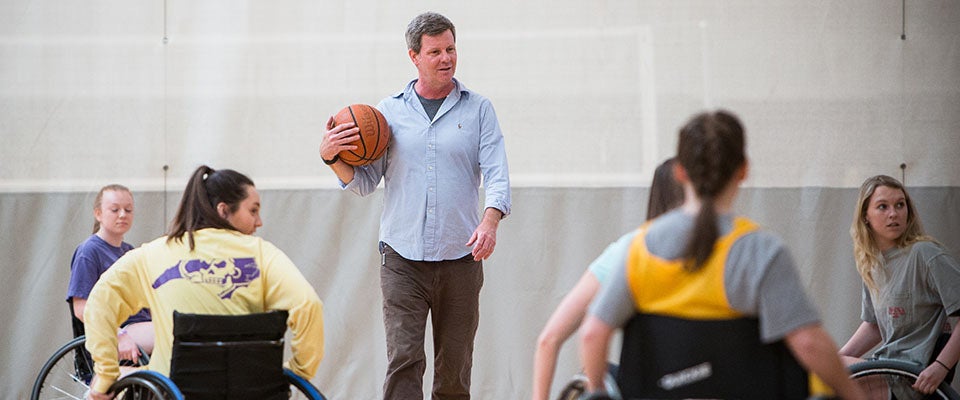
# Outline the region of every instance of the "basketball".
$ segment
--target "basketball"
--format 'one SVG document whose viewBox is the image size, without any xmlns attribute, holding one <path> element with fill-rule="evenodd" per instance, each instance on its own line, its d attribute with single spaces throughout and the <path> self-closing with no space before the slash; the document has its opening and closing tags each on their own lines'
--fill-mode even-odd
<svg viewBox="0 0 960 400">
<path fill-rule="evenodd" d="M 355 104 L 342 108 L 334 117 L 336 125 L 353 121 L 359 129 L 358 140 L 347 144 L 356 145 L 358 149 L 350 150 L 344 150 L 339 153 L 339 158 L 348 164 L 355 166 L 361 166 L 366 165 L 380 158 L 385 152 L 389 143 L 391 133 L 385 118 L 381 112 L 374 107 L 364 104 Z"/>
</svg>

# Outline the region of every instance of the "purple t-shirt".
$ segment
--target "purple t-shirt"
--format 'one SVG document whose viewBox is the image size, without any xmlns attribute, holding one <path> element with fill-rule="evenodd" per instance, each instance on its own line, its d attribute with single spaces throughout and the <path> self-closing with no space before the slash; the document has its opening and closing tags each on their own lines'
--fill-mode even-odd
<svg viewBox="0 0 960 400">
<path fill-rule="evenodd" d="M 120 247 L 113 246 L 94 234 L 78 246 L 71 261 L 71 274 L 66 299 L 68 303 L 73 297 L 87 299 L 92 289 L 103 273 L 118 259 L 128 251 L 134 248 L 130 243 L 122 242 Z M 138 313 L 130 317 L 123 325 L 127 325 L 132 323 L 150 321 L 151 317 L 148 309 L 141 309 Z"/>
</svg>

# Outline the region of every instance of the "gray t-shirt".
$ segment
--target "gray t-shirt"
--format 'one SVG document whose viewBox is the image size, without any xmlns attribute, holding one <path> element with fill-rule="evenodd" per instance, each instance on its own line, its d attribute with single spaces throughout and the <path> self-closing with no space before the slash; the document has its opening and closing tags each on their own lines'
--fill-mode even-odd
<svg viewBox="0 0 960 400">
<path fill-rule="evenodd" d="M 884 252 L 884 264 L 872 274 L 879 291 L 874 294 L 864 284 L 861 317 L 864 321 L 878 325 L 882 342 L 874 355 L 879 358 L 906 360 L 926 365 L 929 361 L 937 339 L 947 326 L 947 317 L 960 309 L 960 263 L 935 242 L 922 241 L 905 248 L 894 248 Z"/>
<path fill-rule="evenodd" d="M 766 343 L 778 341 L 794 330 L 820 321 L 818 312 L 809 300 L 798 276 L 793 260 L 781 240 L 772 234 L 762 231 L 755 231 L 745 235 L 732 244 L 724 269 L 724 288 L 730 306 L 742 314 L 760 319 L 761 340 Z M 651 222 L 644 236 L 645 244 L 651 254 L 666 260 L 680 259 L 695 221 L 695 216 L 686 213 L 681 209 L 676 209 Z M 624 252 L 619 266 L 590 307 L 590 314 L 596 316 L 611 326 L 621 327 L 635 314 L 636 309 L 626 276 L 625 264 L 628 252 Z M 733 230 L 733 215 L 723 215 L 718 217 L 718 225 L 722 236 Z"/>
<path fill-rule="evenodd" d="M 446 98 L 434 99 L 428 99 L 421 96 L 420 97 L 419 92 L 417 95 L 424 109 L 431 121 L 433 120 L 440 108 L 445 99 Z"/>
</svg>

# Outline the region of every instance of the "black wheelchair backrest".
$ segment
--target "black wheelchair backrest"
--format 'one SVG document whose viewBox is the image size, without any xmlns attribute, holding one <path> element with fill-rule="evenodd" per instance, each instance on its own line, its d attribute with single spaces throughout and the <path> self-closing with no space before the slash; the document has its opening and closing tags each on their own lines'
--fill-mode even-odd
<svg viewBox="0 0 960 400">
<path fill-rule="evenodd" d="M 241 315 L 210 315 L 174 313 L 174 338 L 170 376 L 188 400 L 260 400 L 287 399 L 289 386 L 282 369 L 283 355 L 283 339 L 286 329 L 287 311 L 272 311 L 271 312 Z"/>
<path fill-rule="evenodd" d="M 656 398 L 660 399 L 683 398 L 766 399 L 806 399 L 809 389 L 807 373 L 796 361 L 783 342 L 764 344 L 759 339 L 758 320 L 750 318 L 715 320 L 693 320 L 646 314 L 636 314 L 624 328 L 623 346 L 617 380 L 624 398 Z"/>
</svg>

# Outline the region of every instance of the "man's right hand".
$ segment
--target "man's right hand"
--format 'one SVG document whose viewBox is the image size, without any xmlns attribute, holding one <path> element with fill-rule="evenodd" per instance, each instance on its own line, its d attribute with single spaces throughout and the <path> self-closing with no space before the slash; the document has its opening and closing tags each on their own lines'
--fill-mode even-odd
<svg viewBox="0 0 960 400">
<path fill-rule="evenodd" d="M 359 129 L 354 123 L 350 122 L 336 125 L 332 115 L 328 120 L 326 127 L 327 130 L 323 136 L 320 146 L 319 152 L 322 160 L 333 160 L 341 151 L 348 150 L 356 150 L 359 146 L 346 144 L 358 140 Z"/>
</svg>

